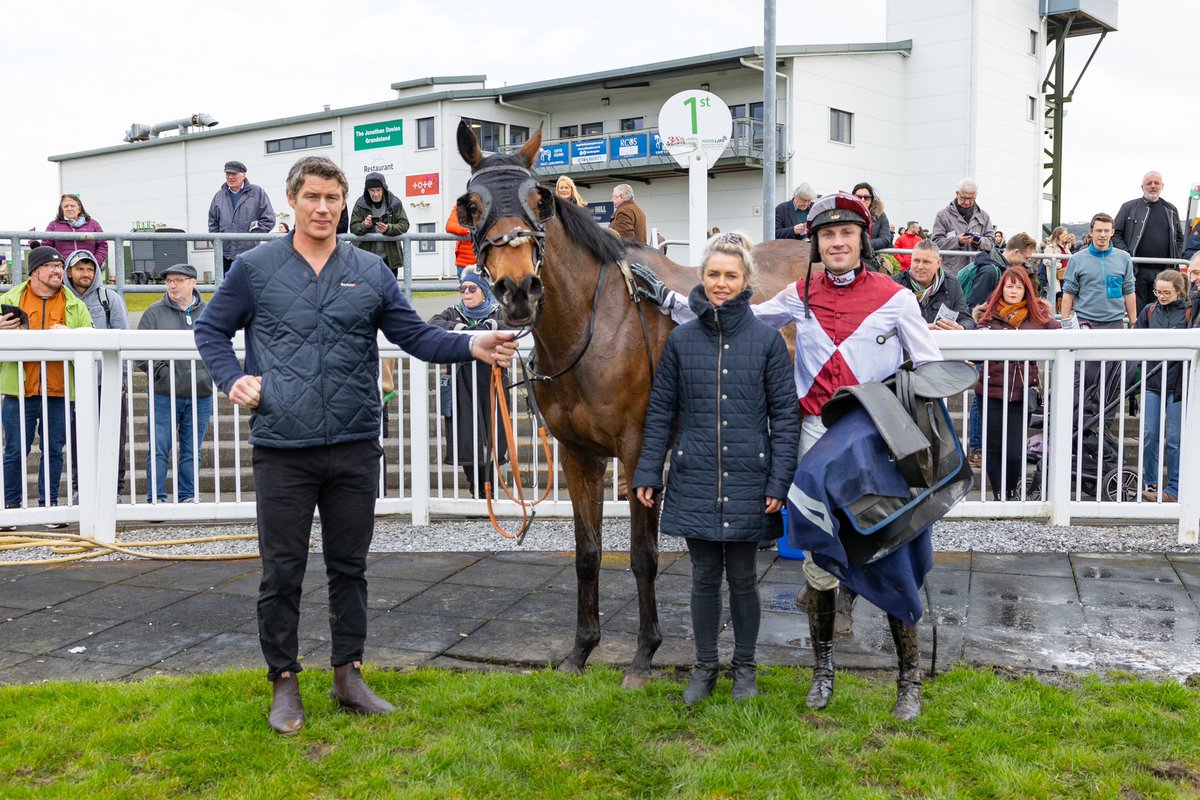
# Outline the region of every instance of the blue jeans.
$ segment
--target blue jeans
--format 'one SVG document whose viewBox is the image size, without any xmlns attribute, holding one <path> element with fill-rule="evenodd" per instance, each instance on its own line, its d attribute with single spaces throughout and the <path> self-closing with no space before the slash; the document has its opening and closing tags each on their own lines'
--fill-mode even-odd
<svg viewBox="0 0 1200 800">
<path fill-rule="evenodd" d="M 1143 410 L 1145 425 L 1143 452 L 1144 485 L 1158 485 L 1161 472 L 1158 462 L 1159 453 L 1160 393 L 1147 391 L 1145 397 L 1145 406 Z M 1178 497 L 1179 455 L 1181 428 L 1181 401 L 1175 400 L 1168 396 L 1165 403 L 1166 429 L 1164 438 L 1167 479 L 1163 492 Z"/>
<path fill-rule="evenodd" d="M 972 394 L 968 425 L 969 439 L 969 450 L 973 452 L 982 450 L 982 417 L 978 395 Z"/>
<path fill-rule="evenodd" d="M 177 431 L 179 447 L 176 485 L 180 501 L 191 500 L 195 494 L 194 484 L 192 418 L 193 399 L 189 397 L 176 397 L 173 413 L 170 395 L 155 393 L 154 398 L 154 428 L 153 457 L 147 455 L 147 502 L 153 502 L 156 495 L 159 502 L 167 502 L 167 496 L 164 486 L 170 459 L 173 430 Z M 195 442 L 197 446 L 203 442 L 210 422 L 212 410 L 212 395 L 196 397 L 194 402 L 197 416 Z"/>
<path fill-rule="evenodd" d="M 20 507 L 25 476 L 21 471 L 22 441 L 25 455 L 30 453 L 35 434 L 41 424 L 40 445 L 43 460 L 49 455 L 50 505 L 57 505 L 63 462 L 63 451 L 66 439 L 64 412 L 65 403 L 63 397 L 47 397 L 48 420 L 42 425 L 42 400 L 40 396 L 20 398 L 5 395 L 0 412 L 5 440 L 3 459 L 5 490 L 5 506 L 11 508 Z M 46 506 L 45 475 L 44 464 L 38 463 L 38 505 Z M 20 436 L 20 413 L 23 402 L 25 411 L 25 436 Z"/>
</svg>

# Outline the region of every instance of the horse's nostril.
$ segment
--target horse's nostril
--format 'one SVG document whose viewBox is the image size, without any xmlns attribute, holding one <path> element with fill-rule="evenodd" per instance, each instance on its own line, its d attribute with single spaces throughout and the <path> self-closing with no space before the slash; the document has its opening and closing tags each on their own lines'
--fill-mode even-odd
<svg viewBox="0 0 1200 800">
<path fill-rule="evenodd" d="M 530 275 L 523 283 L 525 290 L 529 297 L 534 298 L 540 298 L 543 293 L 543 285 L 541 279 L 535 275 Z"/>
</svg>

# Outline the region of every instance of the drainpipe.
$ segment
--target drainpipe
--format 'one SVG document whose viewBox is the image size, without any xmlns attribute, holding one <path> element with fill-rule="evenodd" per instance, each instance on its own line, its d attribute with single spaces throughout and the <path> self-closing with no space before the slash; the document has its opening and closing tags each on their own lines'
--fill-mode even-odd
<svg viewBox="0 0 1200 800">
<path fill-rule="evenodd" d="M 793 125 L 793 104 L 790 92 L 790 77 L 787 73 L 775 71 L 775 76 L 783 78 L 785 85 L 786 111 L 786 133 L 785 140 L 788 144 L 785 163 L 785 191 L 789 197 L 794 188 L 792 172 L 793 168 L 791 138 L 794 134 Z M 740 58 L 740 62 L 743 67 L 763 72 L 764 68 L 744 58 Z M 764 218 L 773 213 L 773 208 L 763 208 Z M 777 167 L 771 164 L 772 171 Z M 763 135 L 768 135 L 766 130 Z M 774 135 L 773 130 L 770 135 Z M 764 169 L 768 168 L 764 164 Z"/>
</svg>

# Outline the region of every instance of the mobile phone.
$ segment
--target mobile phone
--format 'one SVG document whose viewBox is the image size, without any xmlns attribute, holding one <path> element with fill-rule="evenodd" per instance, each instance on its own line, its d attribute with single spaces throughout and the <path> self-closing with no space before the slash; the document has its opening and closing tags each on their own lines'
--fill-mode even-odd
<svg viewBox="0 0 1200 800">
<path fill-rule="evenodd" d="M 0 304 L 0 316 L 12 315 L 20 319 L 20 328 L 28 329 L 30 324 L 28 314 L 18 306 L 7 304 Z"/>
</svg>

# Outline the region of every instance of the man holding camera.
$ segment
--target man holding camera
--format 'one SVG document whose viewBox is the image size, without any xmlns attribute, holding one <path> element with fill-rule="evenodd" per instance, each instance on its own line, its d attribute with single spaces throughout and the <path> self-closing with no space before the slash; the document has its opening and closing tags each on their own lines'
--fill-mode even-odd
<svg viewBox="0 0 1200 800">
<path fill-rule="evenodd" d="M 392 237 L 398 237 L 409 230 L 410 224 L 400 199 L 389 190 L 385 178 L 381 173 L 374 172 L 367 175 L 363 193 L 355 203 L 349 226 L 351 234 L 358 236 L 376 233 Z M 403 266 L 403 251 L 399 242 L 364 241 L 358 243 L 358 247 L 381 257 L 396 276 Z"/>
<path fill-rule="evenodd" d="M 948 251 L 975 251 L 990 252 L 995 246 L 993 225 L 987 212 L 977 205 L 977 185 L 972 178 L 964 178 L 957 186 L 954 200 L 937 213 L 930 237 L 938 247 L 943 256 L 943 269 L 946 275 L 955 276 L 972 259 L 967 255 L 955 256 Z"/>
</svg>

